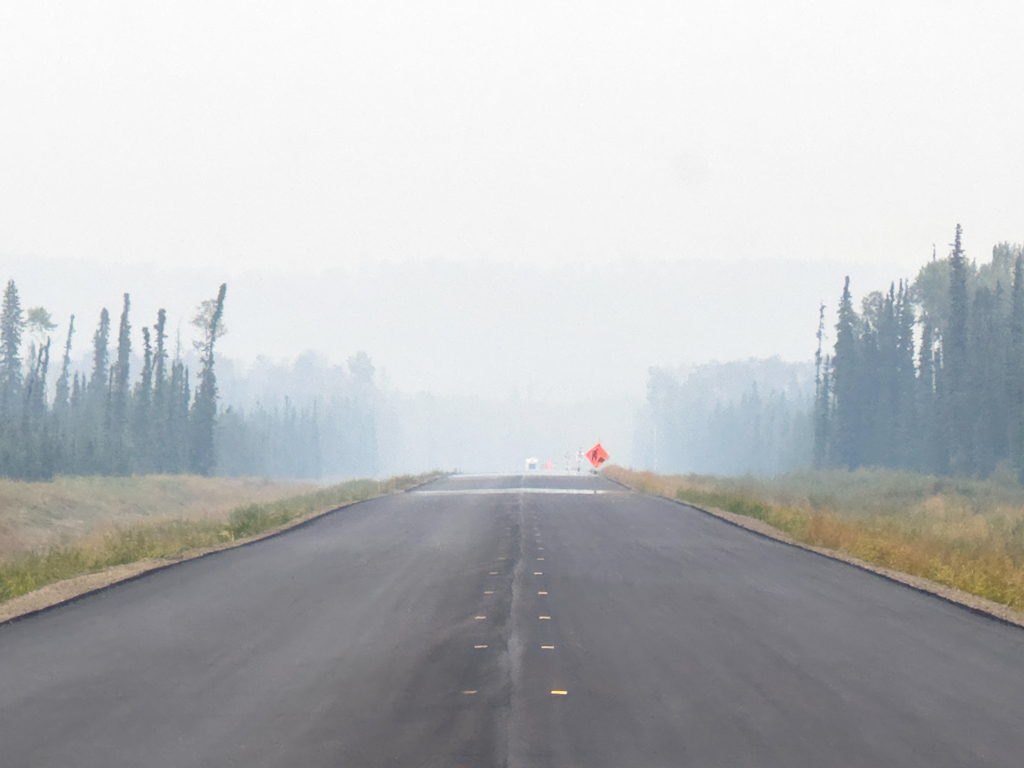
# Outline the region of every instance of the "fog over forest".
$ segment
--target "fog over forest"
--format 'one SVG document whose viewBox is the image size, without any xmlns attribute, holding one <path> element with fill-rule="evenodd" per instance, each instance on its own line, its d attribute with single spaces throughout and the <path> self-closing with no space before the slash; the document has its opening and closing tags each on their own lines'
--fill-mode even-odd
<svg viewBox="0 0 1024 768">
<path fill-rule="evenodd" d="M 100 465 L 80 446 L 105 441 L 118 471 L 187 467 L 188 410 L 198 370 L 213 371 L 192 352 L 194 308 L 226 283 L 225 335 L 216 337 L 218 473 L 330 477 L 442 468 L 518 470 L 528 455 L 555 463 L 601 439 L 615 462 L 675 471 L 771 473 L 805 465 L 854 466 L 869 462 L 945 470 L 1024 463 L 1011 437 L 976 436 L 928 458 L 892 450 L 895 435 L 949 406 L 942 389 L 950 381 L 967 398 L 966 354 L 955 353 L 952 379 L 943 379 L 943 322 L 960 338 L 987 340 L 991 370 L 1014 370 L 1008 257 L 984 271 L 994 245 L 1024 236 L 1019 72 L 1024 71 L 1024 6 L 963 0 L 817 3 L 805 0 L 575 5 L 527 0 L 510 5 L 383 3 L 189 1 L 146 9 L 126 0 L 92 4 L 8 3 L 0 12 L 0 101 L 8 118 L 0 121 L 0 281 L 15 281 L 24 310 L 43 306 L 56 324 L 51 349 L 40 334 L 0 353 L 9 383 L 2 443 L 16 447 L 32 421 L 42 454 L 59 433 L 68 450 L 46 472 Z M 110 418 L 151 443 L 141 425 L 152 396 L 168 394 L 147 377 L 142 328 L 151 327 L 165 308 L 167 365 L 180 364 L 162 419 L 180 419 L 176 459 L 150 452 L 131 465 L 128 432 L 111 437 Z M 944 261 L 957 224 L 962 224 L 966 301 L 982 303 L 944 318 L 932 307 L 945 285 L 910 286 L 934 252 Z M 72 313 L 78 329 L 67 368 L 83 376 L 80 424 L 55 403 L 58 350 Z M 100 371 L 91 342 L 102 307 L 108 309 L 115 367 Z M 853 287 L 845 306 L 845 356 L 832 336 L 845 277 Z M 23 378 L 49 387 L 50 402 L 21 398 Z M 124 294 L 131 294 L 130 338 L 117 339 Z M 822 357 L 815 363 L 820 304 L 826 304 Z M 853 430 L 877 405 L 890 416 Z M 928 354 L 907 364 L 928 328 Z M 901 380 L 900 406 L 887 393 Z M 916 330 L 889 334 L 897 321 Z"/>
<path fill-rule="evenodd" d="M 219 342 L 217 372 L 221 406 L 249 412 L 255 408 L 308 410 L 318 403 L 320 424 L 331 418 L 330 403 L 353 397 L 352 376 L 346 361 L 363 350 L 374 364 L 372 402 L 379 455 L 357 460 L 332 455 L 355 449 L 325 446 L 322 468 L 325 476 L 457 468 L 469 471 L 517 470 L 528 455 L 563 466 L 567 455 L 601 440 L 618 463 L 658 465 L 646 446 L 648 374 L 652 365 L 678 373 L 715 360 L 781 357 L 809 362 L 814 349 L 818 301 L 834 292 L 845 273 L 840 265 L 829 263 L 625 263 L 545 269 L 529 265 L 439 263 L 287 274 L 275 280 L 253 272 L 230 278 L 225 320 L 229 331 Z M 89 326 L 104 304 L 114 313 L 120 295 L 109 286 L 130 287 L 134 326 L 148 324 L 159 306 L 168 308 L 169 345 L 173 353 L 180 327 L 183 359 L 196 371 L 188 320 L 218 271 L 90 267 L 68 261 L 9 259 L 5 263 L 27 306 L 43 305 L 61 325 L 73 307 L 79 332 L 73 351 L 73 367 L 85 373 L 90 369 Z M 791 386 L 751 365 L 717 367 L 719 378 L 710 397 L 737 403 L 756 380 L 766 395 Z M 759 469 L 721 454 L 684 467 L 704 470 Z M 886 268 L 867 263 L 853 273 L 861 282 L 885 280 Z M 300 471 L 293 466 L 267 467 L 271 474 L 312 472 L 310 464 Z M 142 363 L 136 339 L 130 370 L 134 380 Z"/>
</svg>

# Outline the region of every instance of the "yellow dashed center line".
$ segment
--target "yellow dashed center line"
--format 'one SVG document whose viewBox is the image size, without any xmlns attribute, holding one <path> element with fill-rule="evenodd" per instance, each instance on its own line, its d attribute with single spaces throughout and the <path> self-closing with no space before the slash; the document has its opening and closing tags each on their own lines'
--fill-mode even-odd
<svg viewBox="0 0 1024 768">
<path fill-rule="evenodd" d="M 484 594 L 487 595 L 493 595 L 494 593 L 494 591 L 484 591 Z"/>
<path fill-rule="evenodd" d="M 486 616 L 482 615 L 478 615 L 473 618 L 476 620 L 482 620 L 486 619 Z"/>
<path fill-rule="evenodd" d="M 543 557 L 539 557 L 538 556 L 537 561 L 544 561 L 545 558 Z"/>
<path fill-rule="evenodd" d="M 541 572 L 534 572 L 534 574 L 532 575 L 539 576 L 544 574 Z"/>
<path fill-rule="evenodd" d="M 477 691 L 475 690 L 465 690 L 461 692 L 465 695 L 472 695 L 477 693 Z"/>
<path fill-rule="evenodd" d="M 541 645 L 541 649 L 552 649 L 552 650 L 556 647 L 553 645 Z"/>
<path fill-rule="evenodd" d="M 540 621 L 541 620 L 550 620 L 551 617 L 549 616 L 543 616 L 543 615 L 538 617 Z"/>
<path fill-rule="evenodd" d="M 477 644 L 479 645 L 474 645 L 474 649 L 485 649 L 489 646 L 485 644 Z"/>
<path fill-rule="evenodd" d="M 567 691 L 565 690 L 552 690 L 551 693 L 553 695 L 563 695 L 561 696 L 567 695 Z"/>
<path fill-rule="evenodd" d="M 537 595 L 548 595 L 548 592 L 546 591 L 538 591 Z"/>
<path fill-rule="evenodd" d="M 490 572 L 489 575 L 498 575 L 498 572 L 496 571 L 492 572 Z"/>
</svg>

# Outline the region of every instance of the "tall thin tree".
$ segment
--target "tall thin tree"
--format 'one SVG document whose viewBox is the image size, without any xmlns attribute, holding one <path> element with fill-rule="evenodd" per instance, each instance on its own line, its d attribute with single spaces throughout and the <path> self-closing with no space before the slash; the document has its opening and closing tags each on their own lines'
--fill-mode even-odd
<svg viewBox="0 0 1024 768">
<path fill-rule="evenodd" d="M 191 413 L 192 437 L 190 455 L 191 470 L 199 474 L 208 475 L 212 473 L 216 462 L 214 446 L 214 426 L 216 418 L 217 387 L 214 366 L 215 343 L 226 331 L 223 322 L 224 303 L 226 294 L 226 284 L 222 284 L 215 300 L 202 303 L 192 323 L 202 331 L 202 339 L 197 345 L 200 352 L 200 371 Z"/>
</svg>

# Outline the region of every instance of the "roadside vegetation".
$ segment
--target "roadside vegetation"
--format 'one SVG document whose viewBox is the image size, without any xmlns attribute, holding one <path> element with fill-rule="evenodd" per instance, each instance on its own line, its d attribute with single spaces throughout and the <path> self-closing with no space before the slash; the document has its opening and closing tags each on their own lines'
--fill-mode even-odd
<svg viewBox="0 0 1024 768">
<path fill-rule="evenodd" d="M 179 517 L 108 525 L 67 543 L 9 555 L 0 559 L 0 602 L 25 594 L 53 582 L 148 558 L 178 559 L 193 550 L 221 545 L 260 534 L 307 516 L 358 501 L 405 490 L 436 477 L 438 472 L 421 475 L 396 477 L 381 481 L 368 479 L 353 480 L 282 498 L 268 499 L 242 504 L 201 517 Z M 120 478 L 121 483 L 159 482 L 165 478 Z M 93 478 L 72 478 L 65 482 L 73 483 L 101 482 Z M 197 483 L 205 479 L 184 477 L 176 480 Z M 116 483 L 118 479 L 104 478 L 102 483 Z M 216 479 L 207 483 L 232 482 L 225 479 Z M 51 488 L 61 483 L 60 478 L 53 484 L 45 484 Z M 270 484 L 279 489 L 283 484 Z"/>
<path fill-rule="evenodd" d="M 661 475 L 614 467 L 604 468 L 604 474 L 639 491 L 663 496 L 703 507 L 713 507 L 766 522 L 804 544 L 841 551 L 871 563 L 938 582 L 1024 611 L 1024 491 L 1011 467 L 994 473 L 986 480 L 952 478 L 881 469 L 803 471 L 767 478 L 749 476 L 732 478 L 702 475 Z"/>
<path fill-rule="evenodd" d="M 199 519 L 226 520 L 231 511 L 240 505 L 271 502 L 313 491 L 320 487 L 313 483 L 246 478 L 204 477 L 193 475 L 138 475 L 127 477 L 79 476 L 57 476 L 51 481 L 32 482 L 0 479 L 0 559 L 70 543 L 87 535 L 112 528 L 175 519 Z"/>
</svg>

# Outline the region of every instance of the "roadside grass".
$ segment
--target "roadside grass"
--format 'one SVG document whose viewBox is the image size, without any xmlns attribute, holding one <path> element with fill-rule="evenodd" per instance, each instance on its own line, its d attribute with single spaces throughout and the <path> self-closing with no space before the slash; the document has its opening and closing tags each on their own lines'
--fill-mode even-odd
<svg viewBox="0 0 1024 768">
<path fill-rule="evenodd" d="M 39 551 L 15 554 L 0 561 L 0 602 L 25 594 L 53 582 L 148 558 L 174 559 L 192 550 L 211 547 L 254 536 L 313 513 L 325 511 L 354 502 L 405 490 L 439 476 L 440 472 L 395 477 L 380 481 L 366 479 L 352 480 L 287 498 L 238 506 L 224 519 L 169 519 L 112 526 L 65 545 L 49 547 Z"/>
<path fill-rule="evenodd" d="M 935 581 L 1024 611 L 1024 489 L 1005 471 L 987 480 L 957 479 L 875 469 L 861 469 L 854 471 L 806 471 L 769 478 L 686 475 L 661 475 L 608 466 L 604 471 L 608 476 L 642 492 L 664 496 L 702 507 L 713 507 L 761 520 L 807 545 L 841 551 L 871 563 Z"/>
<path fill-rule="evenodd" d="M 233 477 L 203 477 L 191 475 L 136 475 L 128 477 L 78 476 L 59 476 L 48 482 L 31 482 L 0 479 L 0 559 L 24 553 L 65 545 L 111 525 L 124 526 L 142 522 L 175 519 L 226 519 L 232 510 L 243 504 L 270 502 L 314 491 L 322 487 L 317 483 Z"/>
</svg>

